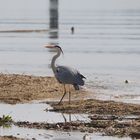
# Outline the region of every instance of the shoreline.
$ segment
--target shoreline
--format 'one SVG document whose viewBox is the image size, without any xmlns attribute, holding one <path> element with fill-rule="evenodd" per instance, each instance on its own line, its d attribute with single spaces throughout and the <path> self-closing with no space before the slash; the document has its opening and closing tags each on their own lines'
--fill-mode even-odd
<svg viewBox="0 0 140 140">
<path fill-rule="evenodd" d="M 50 129 L 62 131 L 69 131 L 73 130 L 73 131 L 77 130 L 81 132 L 90 132 L 88 133 L 100 132 L 106 135 L 111 136 L 117 136 L 121 137 L 134 135 L 140 132 L 140 104 L 125 103 L 113 101 L 107 101 L 92 99 L 87 99 L 91 94 L 90 92 L 82 90 L 78 91 L 74 91 L 73 87 L 71 87 L 72 93 L 72 101 L 70 106 L 67 100 L 69 95 L 67 95 L 65 100 L 63 101 L 61 105 L 57 105 L 57 100 L 59 100 L 63 94 L 63 86 L 57 82 L 55 78 L 53 77 L 32 76 L 28 75 L 10 74 L 0 74 L 0 100 L 1 102 L 10 104 L 25 103 L 31 102 L 35 100 L 38 101 L 42 101 L 42 103 L 51 105 L 52 109 L 48 110 L 46 108 L 46 112 L 49 111 L 65 113 L 71 114 L 78 113 L 83 113 L 88 114 L 88 118 L 90 119 L 90 123 L 84 122 L 76 122 L 52 123 L 54 124 L 45 123 L 33 122 L 35 123 L 27 122 L 13 122 L 13 124 L 19 127 L 35 128 L 40 129 Z M 17 139 L 12 136 L 10 137 L 3 136 L 5 137 L 0 137 L 1 138 L 9 140 Z"/>
<path fill-rule="evenodd" d="M 33 101 L 55 101 L 55 102 L 60 100 L 63 94 L 63 85 L 56 81 L 55 77 L 49 76 L 39 76 L 19 74 L 6 74 L 0 73 L 0 102 L 3 103 L 13 104 L 22 103 L 27 103 Z M 130 104 L 135 104 L 140 105 L 140 104 L 131 102 L 128 102 L 120 100 L 107 99 L 103 99 L 97 96 L 92 89 L 89 89 L 83 88 L 78 91 L 75 91 L 73 87 L 74 86 L 69 87 L 71 88 L 72 95 L 71 96 L 72 100 L 93 99 L 101 101 L 111 101 Z M 68 95 L 67 93 L 63 101 L 67 101 L 68 99 Z"/>
</svg>

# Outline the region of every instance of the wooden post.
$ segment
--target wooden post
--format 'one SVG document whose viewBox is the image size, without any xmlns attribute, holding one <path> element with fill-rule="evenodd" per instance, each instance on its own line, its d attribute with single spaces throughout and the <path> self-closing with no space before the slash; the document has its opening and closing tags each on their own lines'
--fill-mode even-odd
<svg viewBox="0 0 140 140">
<path fill-rule="evenodd" d="M 50 24 L 49 22 L 50 29 L 58 29 L 58 0 L 50 0 L 50 7 L 49 11 L 50 13 L 49 12 L 50 16 Z"/>
</svg>

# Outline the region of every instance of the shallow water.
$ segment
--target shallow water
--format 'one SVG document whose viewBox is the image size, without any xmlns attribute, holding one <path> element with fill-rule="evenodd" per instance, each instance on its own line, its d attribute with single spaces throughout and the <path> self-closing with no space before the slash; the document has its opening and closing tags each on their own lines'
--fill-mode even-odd
<svg viewBox="0 0 140 140">
<path fill-rule="evenodd" d="M 10 115 L 15 122 L 19 121 L 24 122 L 22 121 L 27 121 L 32 123 L 36 122 L 45 123 L 51 123 L 68 122 L 73 121 L 84 122 L 88 122 L 92 121 L 88 118 L 88 114 L 73 114 L 59 113 L 52 111 L 50 112 L 49 110 L 53 108 L 49 105 L 41 102 L 35 101 L 31 103 L 18 104 L 14 105 L 6 104 L 0 104 L 0 116 L 6 115 Z M 61 140 L 65 139 L 72 140 L 82 140 L 83 136 L 87 133 L 91 140 L 97 139 L 95 140 L 131 140 L 131 138 L 129 137 L 124 137 L 120 138 L 113 136 L 106 136 L 101 133 L 88 133 L 76 131 L 62 131 L 39 129 L 28 128 L 15 126 L 16 125 L 11 125 L 13 126 L 1 126 L 0 129 L 0 136 L 11 136 L 11 135 L 16 137 L 28 139 L 32 139 L 35 138 L 39 140 L 49 139 L 52 140 Z M 130 118 L 136 118 L 139 116 L 125 116 L 124 119 L 124 121 L 128 122 Z"/>
<path fill-rule="evenodd" d="M 46 111 L 46 109 L 48 110 L 52 108 L 49 105 L 41 103 L 31 103 L 27 104 L 27 103 L 25 104 L 18 104 L 14 105 L 6 104 L 0 104 L 0 116 L 4 115 L 3 114 L 12 116 L 12 119 L 15 121 L 21 121 L 38 122 L 43 122 L 54 123 L 63 122 L 68 121 L 66 122 L 73 121 L 82 121 L 86 122 L 90 120 L 86 114 L 72 114 L 58 113 L 54 112 Z"/>
<path fill-rule="evenodd" d="M 66 122 L 75 121 L 84 122 L 88 122 L 92 121 L 88 118 L 88 114 L 69 114 L 46 111 L 46 109 L 48 110 L 52 108 L 51 106 L 47 104 L 35 101 L 31 103 L 19 104 L 14 105 L 6 104 L 0 104 L 0 116 L 4 115 L 8 115 L 12 116 L 13 121 L 17 122 L 18 121 L 22 121 L 20 122 L 27 121 L 32 123 L 36 122 L 45 123 L 53 123 Z M 54 130 L 36 129 L 30 128 L 20 127 L 13 125 L 11 126 L 1 126 L 0 129 L 0 136 L 7 136 L 11 135 L 17 137 L 28 139 L 36 138 L 37 139 L 42 140 L 46 139 L 55 140 L 64 139 L 73 140 L 82 140 L 83 136 L 86 134 L 88 134 L 91 139 L 92 140 L 96 139 L 97 140 L 131 140 L 131 138 L 129 137 L 124 137 L 120 138 L 111 136 L 106 136 L 101 133 L 88 133 L 76 131 L 58 131 Z M 129 121 L 130 118 L 136 118 L 139 116 L 126 116 L 124 119 L 124 121 Z"/>
<path fill-rule="evenodd" d="M 81 73 L 87 77 L 86 84 L 87 89 L 92 89 L 96 97 L 96 98 L 123 101 L 127 102 L 140 103 L 140 71 L 139 73 L 140 67 L 140 29 L 140 8 L 138 0 L 122 0 L 107 0 L 103 1 L 99 0 L 83 0 L 82 2 L 79 0 L 73 0 L 69 1 L 61 0 L 59 2 L 59 20 L 58 24 L 59 28 L 57 29 L 50 28 L 49 21 L 49 0 L 36 1 L 36 3 L 32 0 L 19 0 L 12 0 L 12 2 L 7 0 L 1 0 L 0 10 L 0 72 L 7 73 L 15 73 L 37 75 L 53 75 L 52 71 L 48 67 L 51 58 L 53 54 L 47 51 L 43 46 L 49 43 L 56 43 L 63 47 L 64 56 L 59 59 L 57 63 L 74 67 L 78 69 Z M 70 27 L 75 26 L 75 33 L 71 34 Z M 125 84 L 125 80 L 128 80 L 128 84 Z"/>
<path fill-rule="evenodd" d="M 8 135 L 6 136 L 11 135 L 12 135 L 17 137 L 29 139 L 35 138 L 41 140 L 47 139 L 52 140 L 66 140 L 64 139 L 71 140 L 82 140 L 84 135 L 87 134 L 88 134 L 91 139 L 92 140 L 96 140 L 94 139 L 99 140 L 130 140 L 132 139 L 128 137 L 124 138 L 111 137 L 107 136 L 103 136 L 99 134 L 95 134 L 78 132 L 65 132 L 49 130 L 36 129 L 20 128 L 16 126 L 12 126 L 12 127 L 8 129 L 9 128 L 1 128 L 0 126 L 0 132 L 1 136 Z"/>
<path fill-rule="evenodd" d="M 89 122 L 90 120 L 86 114 L 65 114 L 53 112 L 45 111 L 45 109 L 51 109 L 51 107 L 49 105 L 41 103 L 35 102 L 29 104 L 28 103 L 24 104 L 8 105 L 10 104 L 0 104 L 0 116 L 4 115 L 3 114 L 12 116 L 12 119 L 15 121 L 20 121 L 39 122 L 56 123 L 61 122 L 78 121 L 85 122 Z M 52 130 L 38 129 L 20 127 L 12 125 L 11 127 L 0 127 L 0 136 L 6 136 L 11 135 L 22 138 L 29 139 L 35 138 L 41 140 L 47 139 L 54 140 L 62 139 L 75 140 L 81 140 L 85 134 L 88 134 L 91 139 L 103 140 L 129 140 L 132 138 L 126 137 L 121 138 L 106 136 L 104 136 L 100 133 L 85 133 L 77 131 L 71 131 L 65 132 Z M 134 116 L 128 116 L 129 118 L 132 117 L 136 117 Z"/>
</svg>

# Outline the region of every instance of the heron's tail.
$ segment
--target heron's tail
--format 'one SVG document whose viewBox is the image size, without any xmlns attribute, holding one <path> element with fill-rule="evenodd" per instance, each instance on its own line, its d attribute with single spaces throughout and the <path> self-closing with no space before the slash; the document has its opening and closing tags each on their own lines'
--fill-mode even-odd
<svg viewBox="0 0 140 140">
<path fill-rule="evenodd" d="M 75 90 L 79 90 L 79 86 L 76 84 L 72 85 L 74 86 Z"/>
<path fill-rule="evenodd" d="M 86 78 L 86 77 L 81 74 L 80 73 L 81 78 L 87 79 Z"/>
</svg>

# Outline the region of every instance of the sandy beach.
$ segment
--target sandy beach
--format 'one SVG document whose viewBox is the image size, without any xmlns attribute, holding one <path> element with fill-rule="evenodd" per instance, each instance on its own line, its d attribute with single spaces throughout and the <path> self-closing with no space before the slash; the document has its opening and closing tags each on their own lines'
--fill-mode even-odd
<svg viewBox="0 0 140 140">
<path fill-rule="evenodd" d="M 58 83 L 54 77 L 49 77 L 33 76 L 27 75 L 9 74 L 0 74 L 0 101 L 3 102 L 12 104 L 30 102 L 28 101 L 37 100 L 51 100 L 55 101 L 56 100 L 60 100 L 60 99 L 63 94 L 63 85 Z M 72 94 L 72 98 L 77 99 L 81 99 L 87 96 L 88 96 L 89 93 L 83 90 L 81 91 L 73 91 L 75 90 L 71 87 Z M 79 93 L 81 94 L 78 94 Z M 67 96 L 66 97 L 67 99 Z"/>
</svg>

